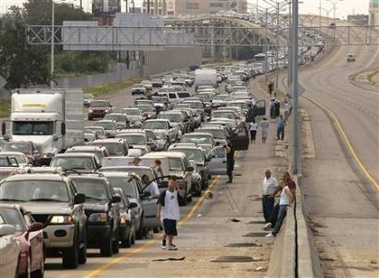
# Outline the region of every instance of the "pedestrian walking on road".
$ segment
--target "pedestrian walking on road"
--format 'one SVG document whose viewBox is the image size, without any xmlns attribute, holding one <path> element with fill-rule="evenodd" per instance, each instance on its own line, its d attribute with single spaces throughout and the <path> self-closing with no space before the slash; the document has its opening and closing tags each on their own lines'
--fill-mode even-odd
<svg viewBox="0 0 379 278">
<path fill-rule="evenodd" d="M 275 118 L 278 118 L 280 115 L 280 101 L 277 99 L 275 99 Z"/>
<path fill-rule="evenodd" d="M 272 176 L 272 174 L 271 170 L 267 169 L 265 172 L 265 176 L 263 180 L 262 197 L 262 205 L 264 218 L 266 223 L 268 223 L 274 207 L 275 198 L 274 200 L 274 194 L 278 186 L 277 179 Z"/>
<path fill-rule="evenodd" d="M 271 80 L 268 84 L 268 91 L 270 95 L 271 98 L 273 92 L 274 86 L 274 82 L 272 81 Z"/>
<path fill-rule="evenodd" d="M 179 194 L 177 190 L 177 184 L 175 178 L 170 177 L 168 181 L 168 188 L 161 193 L 158 199 L 157 212 L 156 218 L 163 222 L 164 232 L 161 247 L 170 250 L 175 250 L 179 249 L 173 244 L 173 238 L 178 235 L 177 230 L 177 222 L 180 218 L 179 203 L 179 199 L 182 198 Z M 168 243 L 166 246 L 166 239 L 167 238 Z"/>
<path fill-rule="evenodd" d="M 234 148 L 231 143 L 229 137 L 227 140 L 227 144 L 223 146 L 226 152 L 226 173 L 228 177 L 229 178 L 227 183 L 232 183 L 233 179 L 233 173 L 235 160 L 234 159 L 234 155 L 235 151 Z"/>
<path fill-rule="evenodd" d="M 270 117 L 271 119 L 275 119 L 276 117 L 276 112 L 275 99 L 271 99 L 270 102 Z"/>
<path fill-rule="evenodd" d="M 255 145 L 256 138 L 256 134 L 258 129 L 258 125 L 253 118 L 252 123 L 251 121 L 249 125 L 250 135 L 251 143 L 254 143 Z"/>
<path fill-rule="evenodd" d="M 262 142 L 265 143 L 267 138 L 269 123 L 266 117 L 263 117 L 261 121 L 259 126 L 261 130 L 262 138 Z"/>
<path fill-rule="evenodd" d="M 277 123 L 277 140 L 284 140 L 285 132 L 284 133 L 285 125 L 285 121 L 282 115 L 280 115 L 278 120 Z"/>
<path fill-rule="evenodd" d="M 268 234 L 267 233 L 266 238 L 274 238 L 279 232 L 287 213 L 287 210 L 293 201 L 293 195 L 290 190 L 288 186 L 285 182 L 283 178 L 280 181 L 279 185 L 282 189 L 281 196 L 280 194 L 279 209 L 278 218 L 273 230 Z"/>
</svg>

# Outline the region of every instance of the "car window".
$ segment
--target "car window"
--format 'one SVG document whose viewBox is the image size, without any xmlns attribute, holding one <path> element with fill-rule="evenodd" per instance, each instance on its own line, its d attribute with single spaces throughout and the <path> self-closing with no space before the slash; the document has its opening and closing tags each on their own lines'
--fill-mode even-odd
<svg viewBox="0 0 379 278">
<path fill-rule="evenodd" d="M 224 148 L 220 147 L 213 149 L 211 153 L 211 156 L 214 156 L 216 158 L 225 158 L 226 154 Z"/>
<path fill-rule="evenodd" d="M 89 179 L 77 178 L 73 178 L 73 181 L 78 192 L 86 195 L 86 199 L 105 200 L 109 200 L 110 198 L 106 189 L 107 183 L 102 179 Z"/>
<path fill-rule="evenodd" d="M 165 121 L 149 121 L 151 122 L 145 122 L 144 125 L 144 127 L 142 128 L 147 129 L 168 129 L 168 123 Z"/>
<path fill-rule="evenodd" d="M 14 208 L 0 208 L 0 213 L 4 218 L 6 223 L 14 226 L 16 230 L 17 231 L 26 231 L 27 229 L 23 220 L 19 212 Z"/>
<path fill-rule="evenodd" d="M 176 94 L 172 93 L 169 93 L 169 98 L 173 99 L 176 98 Z"/>
<path fill-rule="evenodd" d="M 183 170 L 183 166 L 182 161 L 180 158 L 169 158 L 169 171 L 181 171 Z"/>
<path fill-rule="evenodd" d="M 77 156 L 79 157 L 56 157 L 52 159 L 51 166 L 54 167 L 60 167 L 64 170 L 74 169 L 85 170 L 94 170 L 95 168 L 93 161 L 91 157 L 81 157 Z"/>
<path fill-rule="evenodd" d="M 62 181 L 41 180 L 37 180 L 27 179 L 29 180 L 11 181 L 4 181 L 0 186 L 0 199 L 10 199 L 20 201 L 52 201 L 69 202 L 69 196 L 66 183 Z"/>
<path fill-rule="evenodd" d="M 134 179 L 129 179 L 124 176 L 108 176 L 107 178 L 109 182 L 112 186 L 113 188 L 118 187 L 122 189 L 125 194 L 126 195 L 132 198 L 139 198 L 137 188 L 133 180 Z"/>
</svg>

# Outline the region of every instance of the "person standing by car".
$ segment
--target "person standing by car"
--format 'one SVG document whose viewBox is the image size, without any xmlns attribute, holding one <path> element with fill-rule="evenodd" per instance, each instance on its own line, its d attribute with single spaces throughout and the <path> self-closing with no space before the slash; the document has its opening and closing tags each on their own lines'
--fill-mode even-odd
<svg viewBox="0 0 379 278">
<path fill-rule="evenodd" d="M 178 235 L 176 226 L 177 222 L 180 218 L 179 203 L 179 198 L 181 198 L 177 190 L 177 184 L 175 178 L 170 177 L 168 181 L 168 188 L 161 193 L 158 199 L 157 212 L 156 217 L 163 222 L 164 232 L 162 243 L 162 248 L 166 248 L 169 250 L 175 250 L 179 249 L 173 244 L 173 238 Z M 166 247 L 166 237 L 168 241 L 168 246 Z"/>
<path fill-rule="evenodd" d="M 274 194 L 278 186 L 277 179 L 272 176 L 272 173 L 270 169 L 265 170 L 265 176 L 263 181 L 262 200 L 262 205 L 264 218 L 266 223 L 268 223 L 270 219 L 270 217 L 273 211 L 275 199 L 274 198 Z"/>
<path fill-rule="evenodd" d="M 234 162 L 235 164 L 234 155 L 235 151 L 234 148 L 231 143 L 229 137 L 227 140 L 227 144 L 223 146 L 226 152 L 226 164 L 227 170 L 226 168 L 226 173 L 229 179 L 227 183 L 232 183 L 233 178 Z"/>
<path fill-rule="evenodd" d="M 148 200 L 158 199 L 160 192 L 157 183 L 153 181 L 150 181 L 149 176 L 145 174 L 143 175 L 142 175 L 141 179 L 144 185 L 145 185 L 144 192 L 149 192 L 150 194 L 150 196 L 148 196 Z"/>
<path fill-rule="evenodd" d="M 265 143 L 267 138 L 269 123 L 266 117 L 263 117 L 261 121 L 259 126 L 260 126 L 262 137 L 262 142 Z"/>
<path fill-rule="evenodd" d="M 250 137 L 251 143 L 254 143 L 255 144 L 257 129 L 258 131 L 258 125 L 255 121 L 254 118 L 250 124 L 249 123 Z"/>
<path fill-rule="evenodd" d="M 164 176 L 163 171 L 161 166 L 161 162 L 162 163 L 160 159 L 155 159 L 153 164 L 152 167 L 158 174 L 160 176 Z"/>
<path fill-rule="evenodd" d="M 285 121 L 282 115 L 280 115 L 277 123 L 277 140 L 282 140 L 283 142 L 285 134 L 284 132 L 285 126 Z"/>
<path fill-rule="evenodd" d="M 280 194 L 279 209 L 278 218 L 275 225 L 273 230 L 268 234 L 267 233 L 266 238 L 274 238 L 279 232 L 287 213 L 288 206 L 290 206 L 293 201 L 293 195 L 289 187 L 284 180 L 284 178 L 283 177 L 280 181 L 279 185 L 282 189 L 281 196 Z"/>
</svg>

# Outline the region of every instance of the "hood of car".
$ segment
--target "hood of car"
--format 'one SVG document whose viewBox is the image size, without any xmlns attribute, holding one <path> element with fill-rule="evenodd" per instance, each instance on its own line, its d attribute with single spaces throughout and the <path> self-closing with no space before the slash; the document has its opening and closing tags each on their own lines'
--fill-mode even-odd
<svg viewBox="0 0 379 278">
<path fill-rule="evenodd" d="M 83 205 L 84 209 L 86 212 L 91 211 L 107 211 L 107 202 L 106 200 L 98 201 L 94 201 L 86 200 L 86 201 Z"/>
<path fill-rule="evenodd" d="M 52 215 L 53 214 L 57 215 L 62 214 L 70 214 L 71 212 L 72 206 L 70 203 L 58 202 L 47 202 L 40 201 L 36 202 L 30 202 L 22 203 L 22 205 L 26 210 L 31 212 L 33 214 L 48 214 Z"/>
</svg>

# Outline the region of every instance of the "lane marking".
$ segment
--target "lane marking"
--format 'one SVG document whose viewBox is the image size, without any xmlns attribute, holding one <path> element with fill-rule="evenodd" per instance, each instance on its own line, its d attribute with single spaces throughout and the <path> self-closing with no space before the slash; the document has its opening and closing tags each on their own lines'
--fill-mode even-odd
<svg viewBox="0 0 379 278">
<path fill-rule="evenodd" d="M 116 258 L 109 262 L 85 275 L 84 278 L 90 278 L 98 276 L 100 274 L 112 266 L 131 257 L 135 254 L 141 253 L 142 252 L 158 242 L 160 240 L 160 236 L 156 236 L 156 237 L 150 240 L 139 247 L 130 251 L 130 252 L 124 254 L 120 257 Z M 205 199 L 205 194 L 203 194 L 196 202 L 189 212 L 185 216 L 183 219 L 178 222 L 178 228 L 188 222 Z M 221 176 L 216 176 L 212 181 L 206 190 L 212 190 L 221 178 Z"/>
<path fill-rule="evenodd" d="M 379 184 L 371 175 L 358 157 L 353 147 L 348 138 L 336 116 L 331 110 L 311 97 L 305 96 L 303 97 L 307 99 L 316 105 L 320 107 L 326 112 L 327 112 L 332 119 L 334 123 L 337 127 L 345 142 L 354 159 L 358 165 L 361 170 L 376 188 L 379 190 Z"/>
</svg>

